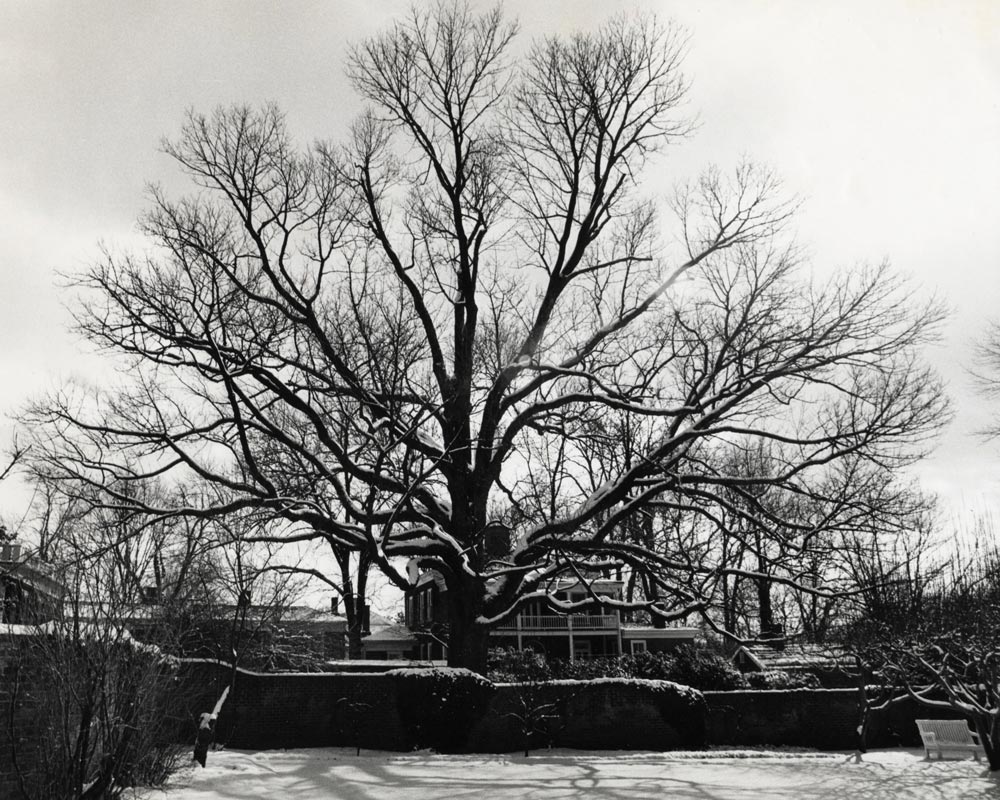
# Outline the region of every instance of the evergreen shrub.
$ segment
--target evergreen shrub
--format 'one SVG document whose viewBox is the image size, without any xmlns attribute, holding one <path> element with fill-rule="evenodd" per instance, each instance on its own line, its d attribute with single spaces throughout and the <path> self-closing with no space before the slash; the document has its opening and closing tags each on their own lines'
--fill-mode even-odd
<svg viewBox="0 0 1000 800">
<path fill-rule="evenodd" d="M 399 716 L 414 749 L 428 748 L 444 753 L 462 752 L 465 748 L 468 735 L 474 725 L 484 714 L 488 707 L 493 690 L 492 682 L 470 670 L 458 668 L 405 668 L 385 672 L 386 676 L 395 682 Z"/>
<path fill-rule="evenodd" d="M 512 648 L 490 650 L 487 677 L 496 682 L 523 682 L 557 680 L 590 680 L 602 678 L 640 679 L 670 681 L 705 691 L 735 690 L 748 688 L 747 679 L 723 656 L 707 648 L 687 645 L 667 652 L 646 652 L 574 661 L 558 659 L 546 660 L 544 656 L 528 650 L 520 652 Z M 765 688 L 794 688 L 791 684 L 787 686 L 774 685 Z"/>
</svg>

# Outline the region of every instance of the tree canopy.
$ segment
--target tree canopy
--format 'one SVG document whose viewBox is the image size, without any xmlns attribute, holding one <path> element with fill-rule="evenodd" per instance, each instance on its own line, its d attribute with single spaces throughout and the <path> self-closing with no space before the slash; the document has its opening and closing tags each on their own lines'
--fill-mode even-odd
<svg viewBox="0 0 1000 800">
<path fill-rule="evenodd" d="M 128 360 L 120 385 L 93 392 L 72 386 L 25 414 L 50 473 L 100 488 L 112 504 L 134 504 L 128 484 L 176 474 L 225 487 L 225 503 L 143 509 L 153 513 L 213 515 L 255 506 L 300 525 L 293 534 L 364 555 L 402 588 L 410 585 L 403 558 L 440 574 L 448 588 L 450 661 L 482 669 L 487 631 L 533 599 L 571 609 L 548 592 L 553 582 L 623 568 L 646 579 L 647 591 L 622 602 L 666 620 L 711 611 L 720 575 L 754 570 L 724 561 L 710 541 L 673 536 L 681 517 L 739 537 L 734 520 L 751 521 L 782 557 L 748 539 L 741 544 L 761 552 L 768 579 L 817 594 L 841 589 L 805 580 L 797 559 L 879 502 L 876 491 L 858 491 L 918 457 L 947 412 L 940 383 L 919 360 L 919 348 L 933 335 L 942 310 L 917 300 L 884 264 L 815 280 L 787 230 L 796 206 L 769 171 L 744 162 L 730 173 L 714 168 L 675 189 L 641 184 L 644 168 L 691 128 L 684 113 L 683 34 L 652 19 L 614 18 L 597 32 L 543 39 L 518 52 L 517 29 L 496 10 L 480 14 L 461 4 L 441 4 L 411 15 L 350 51 L 347 74 L 368 105 L 345 142 L 298 147 L 275 105 L 191 114 L 165 149 L 197 189 L 179 200 L 155 188 L 139 226 L 150 242 L 148 253 L 108 253 L 79 280 L 85 299 L 76 319 L 83 336 Z M 510 547 L 487 547 L 489 531 L 505 530 Z"/>
</svg>

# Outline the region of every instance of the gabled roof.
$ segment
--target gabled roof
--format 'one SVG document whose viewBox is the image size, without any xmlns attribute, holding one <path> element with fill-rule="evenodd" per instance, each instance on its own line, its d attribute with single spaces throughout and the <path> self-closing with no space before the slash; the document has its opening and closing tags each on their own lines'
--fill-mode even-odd
<svg viewBox="0 0 1000 800">
<path fill-rule="evenodd" d="M 393 624 L 394 625 L 378 626 L 372 625 L 370 634 L 364 638 L 365 647 L 370 647 L 375 643 L 383 642 L 416 643 L 416 637 L 405 625 Z"/>
<path fill-rule="evenodd" d="M 846 661 L 847 655 L 843 648 L 833 645 L 806 643 L 787 643 L 782 650 L 766 645 L 746 645 L 739 648 L 733 657 L 733 661 L 739 662 L 743 658 L 760 671 L 802 671 L 812 669 L 834 669 Z"/>
</svg>

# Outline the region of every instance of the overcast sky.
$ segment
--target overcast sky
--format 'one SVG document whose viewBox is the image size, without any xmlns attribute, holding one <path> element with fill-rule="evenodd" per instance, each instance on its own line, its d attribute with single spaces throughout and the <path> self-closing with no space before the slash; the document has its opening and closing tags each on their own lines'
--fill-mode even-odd
<svg viewBox="0 0 1000 800">
<path fill-rule="evenodd" d="M 578 0 L 507 1 L 506 12 L 521 21 L 522 39 L 595 27 L 614 9 L 646 9 L 681 23 L 691 35 L 685 69 L 693 83 L 688 105 L 701 124 L 690 140 L 668 151 L 655 176 L 667 193 L 671 179 L 694 174 L 711 162 L 729 166 L 745 155 L 768 164 L 783 176 L 787 190 L 806 199 L 797 229 L 819 272 L 887 258 L 927 293 L 937 293 L 954 310 L 941 346 L 928 355 L 948 379 L 957 415 L 935 454 L 918 470 L 925 487 L 942 494 L 949 512 L 1000 508 L 1000 443 L 984 443 L 973 434 L 989 421 L 989 408 L 973 394 L 967 374 L 974 340 L 1000 311 L 1000 4 L 994 0 L 741 1 L 621 2 Z M 134 225 L 149 180 L 183 189 L 169 161 L 158 150 L 161 137 L 177 133 L 186 107 L 207 111 L 220 104 L 274 100 L 286 111 L 291 132 L 302 141 L 338 138 L 360 106 L 343 76 L 345 45 L 380 29 L 410 5 L 396 0 L 305 2 L 57 2 L 0 0 L 0 414 L 14 412 L 26 399 L 73 374 L 96 375 L 93 358 L 85 355 L 70 333 L 56 272 L 71 273 L 93 261 L 101 240 L 120 247 L 137 242 Z M 16 520 L 23 498 L 9 485 L 0 495 L 0 517 Z"/>
</svg>

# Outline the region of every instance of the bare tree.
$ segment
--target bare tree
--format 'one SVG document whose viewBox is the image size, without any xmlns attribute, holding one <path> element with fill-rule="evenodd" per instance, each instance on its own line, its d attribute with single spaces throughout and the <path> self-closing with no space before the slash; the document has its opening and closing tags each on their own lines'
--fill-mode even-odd
<svg viewBox="0 0 1000 800">
<path fill-rule="evenodd" d="M 996 633 L 1000 622 L 1000 552 L 992 541 L 967 552 L 953 553 L 950 562 L 929 582 L 917 607 L 902 607 L 901 611 L 857 626 L 852 643 L 860 664 L 875 681 L 879 689 L 877 697 L 868 708 L 884 707 L 908 697 L 925 707 L 949 709 L 974 724 L 993 771 L 1000 770 L 1000 642 Z"/>
<path fill-rule="evenodd" d="M 61 538 L 49 540 L 49 552 L 66 590 L 61 617 L 35 626 L 26 626 L 6 643 L 9 678 L 3 689 L 4 724 L 10 734 L 4 748 L 17 779 L 17 796 L 29 800 L 45 798 L 109 798 L 122 796 L 131 785 L 160 785 L 183 764 L 174 742 L 181 722 L 176 716 L 184 701 L 176 676 L 176 662 L 163 648 L 141 643 L 129 633 L 134 621 L 134 571 L 124 563 L 121 552 L 107 546 L 119 536 L 122 520 L 91 515 L 73 516 L 73 527 L 54 526 Z M 100 543 L 99 550 L 82 554 L 78 548 L 86 540 Z M 66 508 L 53 494 L 47 498 L 54 501 L 44 519 L 51 519 L 53 510 Z M 92 528 L 100 528 L 115 536 L 94 536 Z M 126 541 L 138 546 L 137 538 L 129 536 Z"/>
<path fill-rule="evenodd" d="M 820 486 L 829 464 L 849 454 L 893 468 L 913 458 L 945 414 L 939 383 L 915 358 L 941 315 L 935 306 L 917 304 L 884 267 L 862 270 L 816 285 L 795 276 L 799 258 L 782 233 L 794 210 L 769 172 L 743 164 L 729 178 L 714 168 L 673 195 L 677 237 L 663 240 L 656 206 L 640 195 L 637 180 L 651 158 L 689 130 L 683 116 L 682 35 L 651 20 L 614 19 L 596 33 L 540 40 L 513 63 L 514 28 L 497 9 L 478 16 L 464 5 L 444 3 L 411 16 L 352 50 L 347 71 L 369 106 L 344 146 L 293 147 L 277 109 L 233 108 L 189 116 L 179 137 L 164 147 L 201 191 L 176 202 L 157 189 L 141 225 L 155 249 L 150 255 L 107 254 L 81 282 L 89 296 L 77 322 L 85 337 L 133 360 L 120 388 L 95 396 L 70 389 L 25 414 L 53 470 L 103 488 L 114 504 L 136 503 L 121 487 L 151 474 L 190 473 L 226 488 L 225 502 L 181 509 L 145 505 L 146 512 L 214 515 L 257 506 L 302 526 L 297 533 L 364 556 L 405 590 L 409 585 L 401 558 L 440 573 L 447 587 L 449 663 L 484 669 L 487 633 L 525 603 L 545 599 L 552 581 L 621 567 L 648 578 L 656 588 L 630 604 L 664 620 L 709 611 L 716 564 L 616 536 L 622 524 L 651 506 L 705 515 L 728 504 L 722 490 L 755 485 Z M 580 423 L 613 411 L 650 428 L 640 450 L 595 489 L 579 470 L 587 441 Z M 726 473 L 708 454 L 733 437 L 781 442 L 785 460 L 767 475 Z M 511 529 L 512 550 L 501 558 L 485 543 L 498 509 Z M 774 578 L 795 585 L 794 573 Z"/>
</svg>

